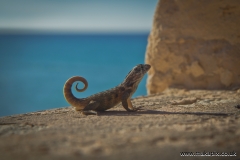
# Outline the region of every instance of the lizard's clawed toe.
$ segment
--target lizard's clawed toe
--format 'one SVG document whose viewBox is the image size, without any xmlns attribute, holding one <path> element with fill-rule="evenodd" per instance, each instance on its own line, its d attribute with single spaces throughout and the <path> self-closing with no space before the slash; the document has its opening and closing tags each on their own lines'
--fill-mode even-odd
<svg viewBox="0 0 240 160">
<path fill-rule="evenodd" d="M 131 112 L 135 112 L 139 110 L 138 108 L 133 108 L 133 109 L 129 111 Z"/>
<path fill-rule="evenodd" d="M 81 111 L 81 114 L 86 115 L 98 115 L 96 111 L 90 110 L 88 111 Z"/>
</svg>

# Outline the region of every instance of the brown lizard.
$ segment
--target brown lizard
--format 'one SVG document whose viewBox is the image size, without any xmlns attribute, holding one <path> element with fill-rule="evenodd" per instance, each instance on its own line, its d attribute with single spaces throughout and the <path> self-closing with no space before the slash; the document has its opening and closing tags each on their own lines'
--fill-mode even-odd
<svg viewBox="0 0 240 160">
<path fill-rule="evenodd" d="M 67 80 L 64 86 L 63 91 L 64 96 L 67 102 L 72 105 L 75 109 L 76 111 L 80 111 L 84 114 L 97 114 L 96 110 L 97 111 L 104 111 L 113 107 L 122 102 L 123 107 L 130 112 L 138 110 L 136 109 L 132 106 L 131 99 L 130 101 L 131 97 L 137 89 L 138 85 L 145 74 L 151 67 L 150 65 L 146 64 L 140 64 L 136 66 L 128 73 L 128 74 L 122 83 L 115 87 L 105 91 L 97 93 L 85 98 L 76 98 L 73 94 L 71 90 L 73 82 L 80 81 L 85 85 L 82 89 L 78 89 L 77 84 L 76 84 L 75 88 L 78 92 L 82 92 L 86 90 L 88 86 L 88 83 L 86 79 L 82 77 L 78 76 L 71 77 L 71 78 Z"/>
</svg>

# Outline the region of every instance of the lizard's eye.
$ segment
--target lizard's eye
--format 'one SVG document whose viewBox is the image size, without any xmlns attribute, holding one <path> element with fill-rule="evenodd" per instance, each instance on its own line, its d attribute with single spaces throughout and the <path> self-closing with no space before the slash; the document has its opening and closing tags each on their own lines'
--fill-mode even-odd
<svg viewBox="0 0 240 160">
<path fill-rule="evenodd" d="M 135 71 L 139 72 L 140 70 L 140 68 L 138 67 L 134 69 L 136 70 Z"/>
</svg>

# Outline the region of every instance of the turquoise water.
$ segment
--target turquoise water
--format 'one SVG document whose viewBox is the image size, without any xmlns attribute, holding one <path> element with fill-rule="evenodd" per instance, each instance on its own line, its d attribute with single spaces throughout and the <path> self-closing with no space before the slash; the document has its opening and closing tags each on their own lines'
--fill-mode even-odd
<svg viewBox="0 0 240 160">
<path fill-rule="evenodd" d="M 84 92 L 78 93 L 74 92 L 76 97 L 85 97 L 100 91 L 106 90 L 119 84 L 133 67 L 137 64 L 144 63 L 144 58 L 146 49 L 148 33 L 141 34 L 88 34 L 69 35 L 65 34 L 57 35 L 0 35 L 0 86 L 1 90 L 0 95 L 0 116 L 4 116 L 54 108 L 70 106 L 65 100 L 62 93 L 63 86 L 66 80 L 72 76 L 77 75 L 85 77 L 89 83 L 88 89 Z M 146 95 L 146 76 L 145 76 L 133 97 L 142 95 Z"/>
</svg>

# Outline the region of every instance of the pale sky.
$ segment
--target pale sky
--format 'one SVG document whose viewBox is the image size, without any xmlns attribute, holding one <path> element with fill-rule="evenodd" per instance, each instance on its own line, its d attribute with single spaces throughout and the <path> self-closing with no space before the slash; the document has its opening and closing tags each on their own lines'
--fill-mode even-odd
<svg viewBox="0 0 240 160">
<path fill-rule="evenodd" d="M 0 0 L 0 30 L 6 29 L 21 30 L 55 31 L 80 32 L 142 32 L 150 31 L 152 24 L 153 16 L 155 9 L 158 0 Z"/>
</svg>

